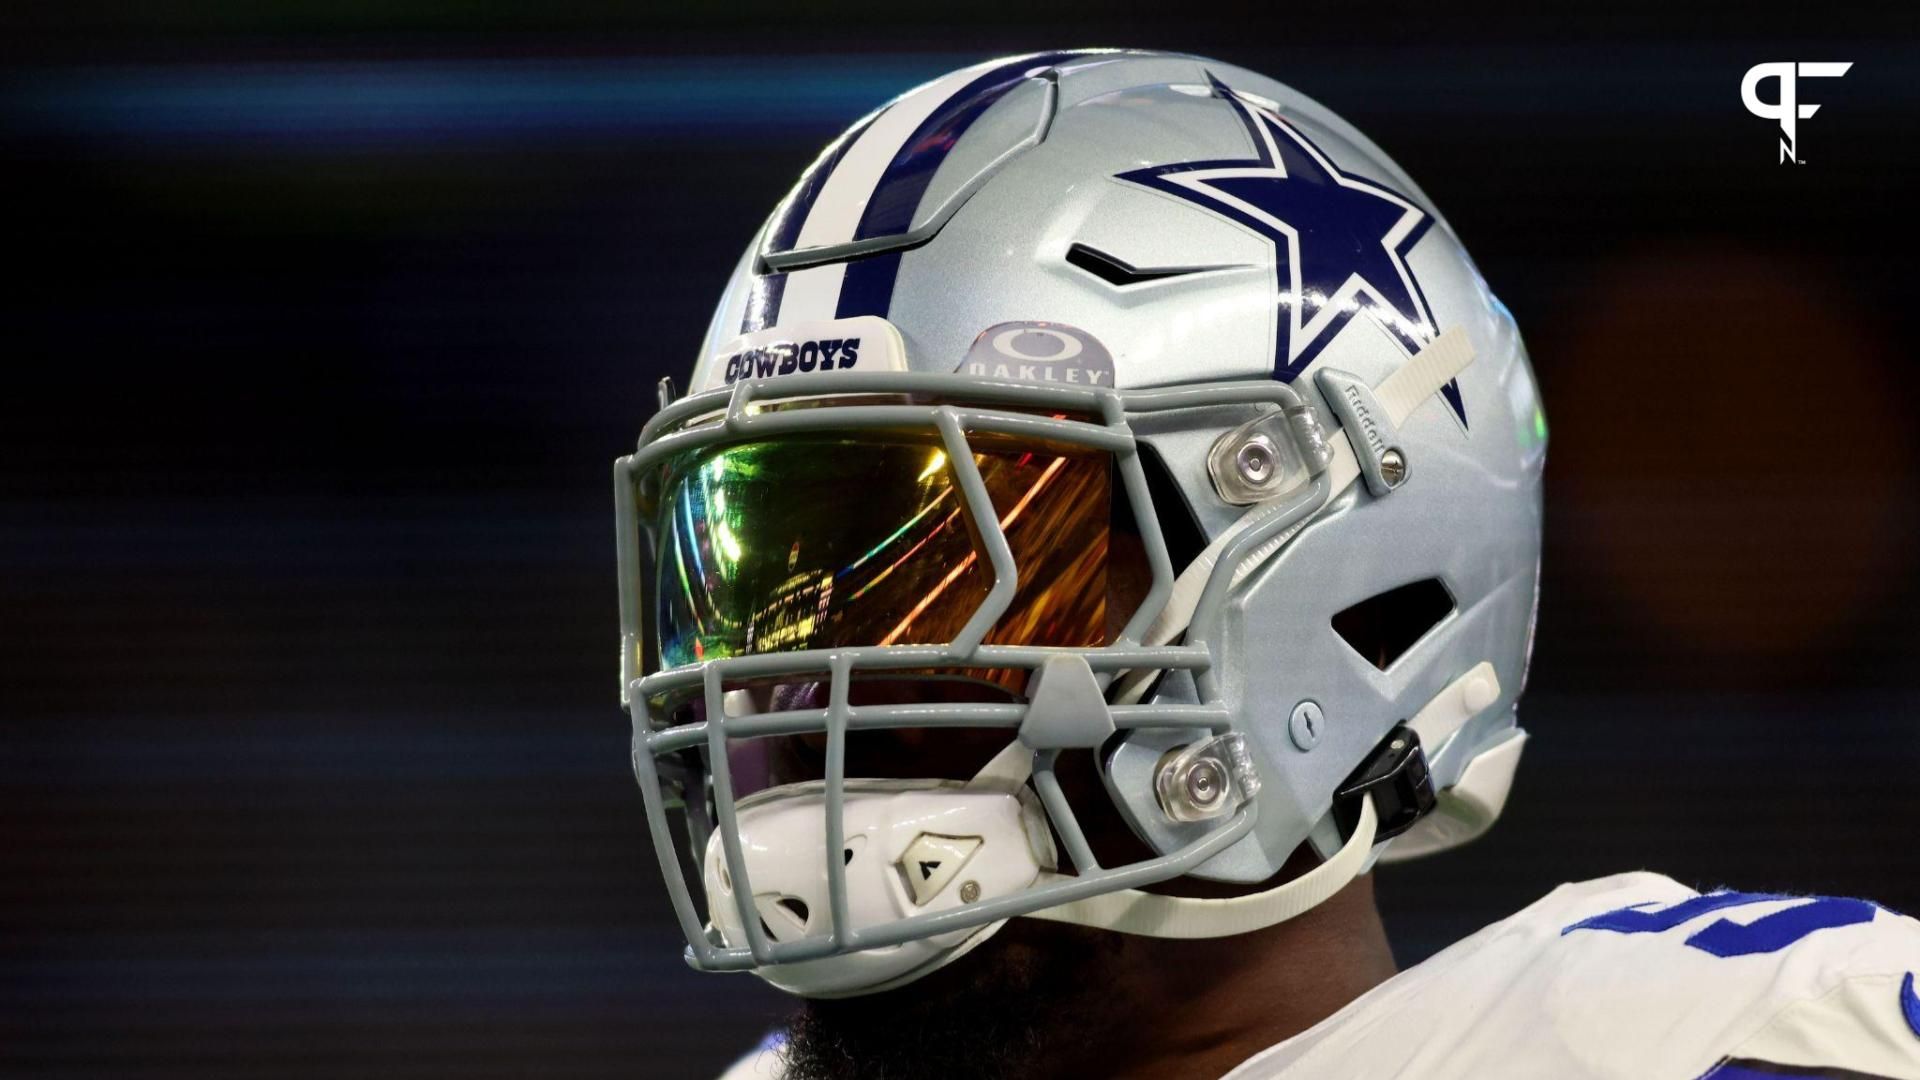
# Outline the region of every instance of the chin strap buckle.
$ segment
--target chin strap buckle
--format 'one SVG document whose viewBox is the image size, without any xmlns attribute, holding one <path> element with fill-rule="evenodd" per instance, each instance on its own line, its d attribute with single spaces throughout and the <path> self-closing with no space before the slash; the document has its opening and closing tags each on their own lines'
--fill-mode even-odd
<svg viewBox="0 0 1920 1080">
<path fill-rule="evenodd" d="M 1376 842 L 1398 836 L 1435 807 L 1437 799 L 1431 773 L 1417 733 L 1403 723 L 1392 730 L 1364 763 L 1340 785 L 1333 799 L 1333 811 L 1343 834 L 1350 833 L 1359 819 L 1361 802 L 1371 795 L 1379 818 Z"/>
</svg>

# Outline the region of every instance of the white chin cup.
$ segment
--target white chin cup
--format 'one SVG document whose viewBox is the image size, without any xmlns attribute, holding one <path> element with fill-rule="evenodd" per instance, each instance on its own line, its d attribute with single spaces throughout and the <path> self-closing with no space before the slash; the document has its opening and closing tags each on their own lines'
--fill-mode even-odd
<svg viewBox="0 0 1920 1080">
<path fill-rule="evenodd" d="M 1056 863 L 1050 834 L 1032 793 L 941 781 L 849 781 L 844 792 L 844 862 L 850 925 L 857 930 L 925 913 L 949 910 L 1014 894 L 1030 886 Z M 826 868 L 826 801 L 823 783 L 813 782 L 776 787 L 742 801 L 736 815 L 745 869 L 754 891 L 752 906 L 770 938 L 777 943 L 831 935 L 833 929 Z M 880 991 L 918 978 L 957 958 L 995 933 L 1005 920 L 929 938 L 829 957 L 759 967 L 754 972 L 783 991 L 810 997 L 852 996 Z M 712 925 L 728 947 L 746 946 L 747 938 L 718 832 L 709 839 L 702 863 Z"/>
</svg>

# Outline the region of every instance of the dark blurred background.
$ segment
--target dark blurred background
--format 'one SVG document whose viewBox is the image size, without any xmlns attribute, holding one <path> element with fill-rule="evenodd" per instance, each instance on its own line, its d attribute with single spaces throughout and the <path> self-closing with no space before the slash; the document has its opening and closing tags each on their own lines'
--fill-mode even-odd
<svg viewBox="0 0 1920 1080">
<path fill-rule="evenodd" d="M 818 147 L 854 117 L 919 80 L 993 54 L 1065 45 L 1128 44 L 1200 51 L 1271 73 L 1341 110 L 1408 168 L 1455 226 L 1528 334 L 1552 423 L 1544 608 L 1525 721 L 1536 735 L 1504 823 L 1468 851 L 1379 874 L 1397 952 L 1409 964 L 1564 881 L 1646 866 L 1696 884 L 1853 894 L 1919 910 L 1920 572 L 1915 565 L 1914 232 L 1920 67 L 1914 8 L 1747 4 L 1725 14 L 1634 2 L 1585 13 L 1314 4 L 1205 8 L 755 4 L 659 10 L 613 3 L 500 7 L 419 0 L 234 5 L 166 0 L 134 6 L 10 6 L 0 17 L 0 175 L 5 176 L 0 421 L 0 1074 L 109 1077 L 706 1076 L 746 1047 L 785 1007 L 757 981 L 687 973 L 646 841 L 616 694 L 610 459 L 632 445 L 660 374 L 688 369 L 711 305 L 746 239 Z M 1854 61 L 1847 77 L 1805 82 L 1800 167 L 1776 163 L 1776 127 L 1741 108 L 1741 73 L 1770 60 Z"/>
</svg>

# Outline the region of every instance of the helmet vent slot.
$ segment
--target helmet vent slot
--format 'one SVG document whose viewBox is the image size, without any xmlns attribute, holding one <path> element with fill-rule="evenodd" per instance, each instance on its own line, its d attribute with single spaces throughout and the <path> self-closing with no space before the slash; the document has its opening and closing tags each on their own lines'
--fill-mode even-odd
<svg viewBox="0 0 1920 1080">
<path fill-rule="evenodd" d="M 1331 626 L 1351 648 L 1379 670 L 1385 671 L 1421 639 L 1456 610 L 1456 602 L 1439 578 L 1428 578 L 1388 590 L 1346 608 L 1332 617 Z"/>
<path fill-rule="evenodd" d="M 1196 273 L 1215 268 L 1202 266 L 1159 268 L 1138 268 L 1117 257 L 1077 242 L 1070 247 L 1066 255 L 1067 263 L 1113 286 L 1121 287 Z"/>
</svg>

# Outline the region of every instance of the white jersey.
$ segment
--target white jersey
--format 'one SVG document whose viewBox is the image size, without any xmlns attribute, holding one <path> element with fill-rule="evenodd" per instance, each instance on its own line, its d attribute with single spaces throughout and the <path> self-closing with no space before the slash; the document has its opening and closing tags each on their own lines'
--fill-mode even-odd
<svg viewBox="0 0 1920 1080">
<path fill-rule="evenodd" d="M 1784 1077 L 1920 1080 L 1920 922 L 1864 901 L 1721 892 L 1702 895 L 1656 873 L 1631 873 L 1558 888 L 1546 897 L 1375 988 L 1321 1023 L 1241 1064 L 1225 1080 L 1389 1080 L 1493 1080 L 1550 1077 L 1560 1080 L 1754 1080 Z"/>
<path fill-rule="evenodd" d="M 1247 1060 L 1224 1080 L 1777 1080 L 1785 1076 L 1837 1080 L 1920 1080 L 1920 922 L 1865 901 L 1726 892 L 1701 894 L 1656 873 L 1631 873 L 1557 888 L 1545 898 L 1387 981 L 1315 1026 Z M 722 1080 L 776 1080 L 781 1074 L 776 1044 L 769 1042 L 731 1069 Z"/>
</svg>

